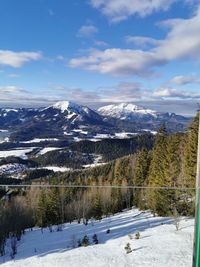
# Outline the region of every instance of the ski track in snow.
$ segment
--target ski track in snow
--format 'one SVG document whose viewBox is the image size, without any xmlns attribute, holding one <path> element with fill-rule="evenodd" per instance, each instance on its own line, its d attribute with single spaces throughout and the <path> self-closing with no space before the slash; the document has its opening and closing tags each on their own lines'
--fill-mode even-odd
<svg viewBox="0 0 200 267">
<path fill-rule="evenodd" d="M 71 224 L 65 224 L 61 232 L 54 231 L 51 234 L 48 229 L 43 229 L 43 235 L 40 229 L 27 230 L 21 241 L 18 244 L 17 250 L 18 250 L 15 260 L 11 260 L 9 256 L 9 242 L 7 242 L 6 252 L 6 256 L 0 258 L 1 267 L 56 267 L 78 267 L 82 266 L 87 267 L 154 267 L 187 267 L 191 266 L 192 260 L 192 250 L 194 219 L 182 218 L 180 225 L 180 230 L 176 231 L 172 218 L 153 217 L 150 212 L 141 212 L 135 208 L 104 219 L 100 221 L 95 221 L 93 225 L 90 221 L 87 226 L 74 222 Z M 92 242 L 92 236 L 96 233 L 99 241 L 99 245 L 91 245 L 87 247 L 72 248 L 72 236 L 74 235 L 77 240 L 87 234 Z M 130 254 L 126 254 L 124 247 L 129 242 L 133 250 Z M 130 239 L 128 235 L 132 234 L 134 238 L 134 234 L 139 231 L 141 236 L 139 240 Z M 107 229 L 111 230 L 110 234 L 106 234 Z"/>
</svg>

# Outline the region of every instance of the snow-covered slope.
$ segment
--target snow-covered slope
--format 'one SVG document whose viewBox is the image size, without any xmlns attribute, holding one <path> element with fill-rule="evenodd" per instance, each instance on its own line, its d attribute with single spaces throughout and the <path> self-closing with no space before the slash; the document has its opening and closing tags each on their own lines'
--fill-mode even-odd
<svg viewBox="0 0 200 267">
<path fill-rule="evenodd" d="M 44 109 L 41 110 L 44 111 L 50 109 L 55 109 L 59 111 L 61 111 L 61 113 L 65 113 L 66 112 L 70 114 L 87 115 L 85 114 L 89 115 L 92 110 L 85 106 L 82 106 L 70 101 L 58 101 L 60 102 L 56 102 L 55 104 Z"/>
<path fill-rule="evenodd" d="M 44 229 L 43 234 L 39 228 L 32 231 L 27 230 L 21 241 L 17 245 L 17 254 L 14 260 L 11 260 L 9 255 L 10 247 L 10 242 L 7 242 L 6 252 L 6 256 L 0 258 L 1 267 L 68 267 L 78 267 L 82 266 L 87 267 L 173 267 L 186 267 L 191 266 L 192 258 L 193 227 L 194 223 L 193 219 L 182 218 L 180 224 L 180 230 L 176 231 L 172 218 L 153 217 L 150 212 L 141 212 L 136 209 L 132 209 L 115 215 L 97 222 L 91 222 L 86 226 L 75 222 L 71 224 L 65 224 L 61 233 L 54 230 L 51 234 L 48 229 Z M 84 235 L 88 235 L 90 242 L 89 247 L 77 247 L 77 240 L 82 239 Z M 127 255 L 124 248 L 128 242 L 133 251 Z M 96 233 L 99 243 L 98 245 L 92 244 L 92 236 Z M 134 237 L 136 232 L 140 232 L 140 239 L 136 240 Z M 110 234 L 106 233 L 107 229 L 110 229 Z"/>
<path fill-rule="evenodd" d="M 69 123 L 74 124 L 76 122 L 83 122 L 88 123 L 96 121 L 101 121 L 101 116 L 97 113 L 89 108 L 85 106 L 82 106 L 70 101 L 60 101 L 51 106 L 48 107 L 40 110 L 40 114 L 34 119 L 39 120 L 43 120 L 47 122 L 54 121 L 55 124 L 57 121 L 66 123 L 71 122 Z"/>
<path fill-rule="evenodd" d="M 157 112 L 153 110 L 148 109 L 141 107 L 138 106 L 131 103 L 119 103 L 121 104 L 116 104 L 104 106 L 98 109 L 98 111 L 101 115 L 115 118 L 124 120 L 129 119 L 133 117 L 140 116 L 140 117 L 149 115 L 150 116 L 156 117 L 157 116 Z"/>
<path fill-rule="evenodd" d="M 66 112 L 70 114 L 74 114 L 84 115 L 89 113 L 90 112 L 89 108 L 82 106 L 70 101 L 60 101 L 58 102 L 57 102 L 53 105 L 42 110 L 42 111 L 50 109 L 53 109 L 51 108 L 61 111 L 62 113 Z"/>
</svg>

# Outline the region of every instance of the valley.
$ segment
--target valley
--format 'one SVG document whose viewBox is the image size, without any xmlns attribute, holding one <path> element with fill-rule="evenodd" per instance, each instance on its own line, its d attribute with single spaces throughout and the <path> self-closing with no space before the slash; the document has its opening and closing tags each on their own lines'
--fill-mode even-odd
<svg viewBox="0 0 200 267">
<path fill-rule="evenodd" d="M 11 178 L 23 176 L 24 171 L 31 170 L 24 160 L 24 164 L 17 163 L 18 158 L 33 161 L 36 168 L 44 168 L 59 171 L 71 171 L 75 169 L 80 169 L 92 167 L 131 153 L 137 150 L 136 144 L 140 137 L 151 141 L 149 146 L 151 147 L 154 136 L 162 125 L 165 124 L 169 132 L 178 131 L 184 131 L 192 119 L 174 114 L 166 113 L 160 113 L 152 110 L 139 107 L 133 104 L 119 104 L 102 107 L 95 111 L 85 106 L 81 106 L 75 103 L 67 101 L 60 101 L 49 107 L 36 109 L 28 108 L 12 109 L 4 108 L 0 109 L 0 125 L 2 129 L 0 132 L 0 150 L 1 168 L 0 175 L 11 175 Z M 115 155 L 110 155 L 110 150 L 114 144 Z M 6 164 L 1 163 L 4 158 L 8 158 Z"/>
</svg>

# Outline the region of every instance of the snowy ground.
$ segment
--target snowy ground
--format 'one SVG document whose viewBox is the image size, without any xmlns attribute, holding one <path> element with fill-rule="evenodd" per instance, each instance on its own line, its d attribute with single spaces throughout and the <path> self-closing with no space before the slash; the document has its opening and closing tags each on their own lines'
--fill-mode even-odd
<svg viewBox="0 0 200 267">
<path fill-rule="evenodd" d="M 38 143 L 48 141 L 59 141 L 59 139 L 55 138 L 36 138 L 31 140 L 25 141 L 21 141 L 21 143 L 26 143 L 24 144 L 33 143 Z"/>
<path fill-rule="evenodd" d="M 6 249 L 6 256 L 0 258 L 1 267 L 26 267 L 78 267 L 82 266 L 87 267 L 165 267 L 187 267 L 191 266 L 192 258 L 193 219 L 182 218 L 180 225 L 180 230 L 176 231 L 173 220 L 169 218 L 154 217 L 148 212 L 141 212 L 136 209 L 127 211 L 123 212 L 109 218 L 106 218 L 99 222 L 90 223 L 86 226 L 82 224 L 73 223 L 64 225 L 63 231 L 59 232 L 55 231 L 51 233 L 46 228 L 42 233 L 40 229 L 28 230 L 18 245 L 18 251 L 15 260 L 11 260 L 9 256 L 10 243 L 8 242 Z M 89 237 L 91 243 L 93 234 L 97 234 L 99 244 L 86 247 L 73 248 L 73 246 L 79 238 L 83 238 L 86 233 Z M 133 251 L 129 254 L 126 254 L 124 247 L 129 242 Z M 138 241 L 134 237 L 136 232 L 139 231 L 141 236 Z M 106 229 L 110 229 L 110 234 L 106 233 Z"/>
<path fill-rule="evenodd" d="M 96 154 L 91 154 L 94 158 L 94 160 L 92 164 L 89 164 L 83 165 L 83 168 L 91 168 L 106 164 L 107 163 L 102 162 L 102 155 Z"/>
<path fill-rule="evenodd" d="M 0 166 L 0 175 L 2 174 L 6 174 L 10 175 L 11 174 L 17 174 L 22 172 L 27 169 L 27 166 L 23 164 L 13 163 L 9 163 L 11 164 L 5 164 Z"/>
<path fill-rule="evenodd" d="M 65 167 L 53 166 L 47 166 L 45 167 L 41 167 L 38 169 L 46 169 L 51 170 L 55 172 L 63 172 L 70 171 L 73 169 Z"/>
<path fill-rule="evenodd" d="M 26 154 L 31 152 L 34 148 L 35 150 L 35 147 L 30 147 L 32 148 L 28 148 L 24 149 L 24 148 L 19 149 L 21 148 L 10 150 L 0 151 L 0 158 L 3 158 L 11 156 L 22 157 L 20 158 L 26 159 L 27 157 L 27 155 Z"/>
<path fill-rule="evenodd" d="M 48 152 L 56 150 L 60 150 L 62 148 L 54 147 L 47 147 L 42 149 L 37 153 L 38 157 L 39 155 L 43 155 L 47 153 Z"/>
</svg>

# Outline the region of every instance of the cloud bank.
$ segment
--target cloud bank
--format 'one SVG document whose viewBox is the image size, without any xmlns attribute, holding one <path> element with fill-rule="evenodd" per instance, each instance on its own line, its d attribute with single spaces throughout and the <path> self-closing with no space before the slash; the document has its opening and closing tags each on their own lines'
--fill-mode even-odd
<svg viewBox="0 0 200 267">
<path fill-rule="evenodd" d="M 153 74 L 156 68 L 175 60 L 194 60 L 200 63 L 200 36 L 199 32 L 200 18 L 200 6 L 194 16 L 189 19 L 173 19 L 162 22 L 162 26 L 167 27 L 168 31 L 166 38 L 158 42 L 154 41 L 155 46 L 147 51 L 140 49 L 131 49 L 113 48 L 102 50 L 95 49 L 91 50 L 88 55 L 82 57 L 72 58 L 69 62 L 69 66 L 73 68 L 79 68 L 91 71 L 93 71 L 105 74 L 110 74 L 114 76 L 148 76 Z M 154 42 L 148 38 L 136 36 L 138 37 L 133 41 L 142 42 Z"/>
</svg>

